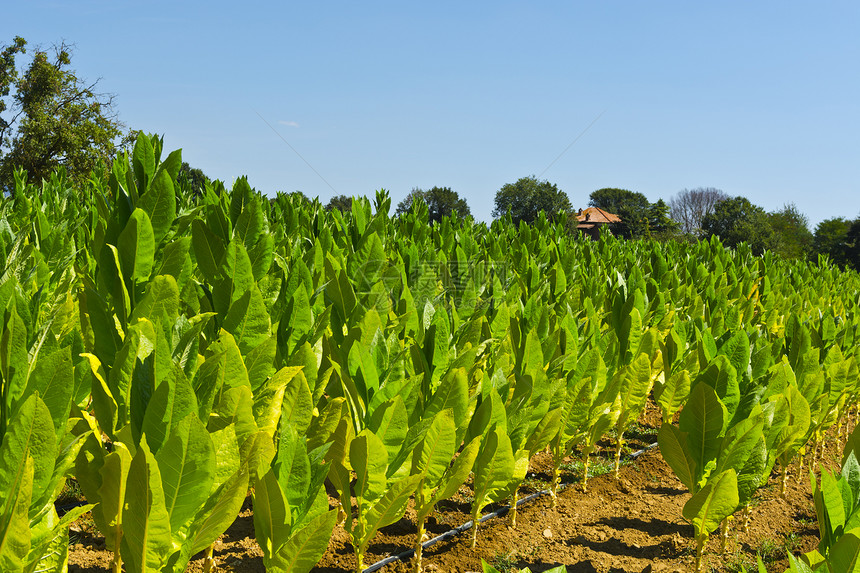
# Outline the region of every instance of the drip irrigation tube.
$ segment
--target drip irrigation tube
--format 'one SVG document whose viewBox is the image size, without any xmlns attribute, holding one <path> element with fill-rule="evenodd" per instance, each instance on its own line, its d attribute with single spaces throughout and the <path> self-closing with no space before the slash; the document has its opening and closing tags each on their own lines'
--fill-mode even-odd
<svg viewBox="0 0 860 573">
<path fill-rule="evenodd" d="M 473 521 L 469 520 L 461 525 L 423 543 L 422 542 L 422 550 L 453 537 L 470 529 L 473 525 Z M 391 563 L 398 561 L 404 561 L 414 556 L 414 549 L 410 549 L 399 554 L 387 557 L 364 569 L 361 573 L 372 573 Z M 477 522 L 482 523 L 490 519 L 506 515 L 510 510 L 511 506 L 503 506 L 497 510 L 481 517 Z M 517 501 L 516 507 L 542 496 L 551 494 L 549 490 L 541 490 Z M 627 455 L 624 459 L 635 459 L 647 451 L 657 447 L 658 443 L 654 443 L 642 449 Z M 558 486 L 558 492 L 572 484 L 566 483 Z"/>
</svg>

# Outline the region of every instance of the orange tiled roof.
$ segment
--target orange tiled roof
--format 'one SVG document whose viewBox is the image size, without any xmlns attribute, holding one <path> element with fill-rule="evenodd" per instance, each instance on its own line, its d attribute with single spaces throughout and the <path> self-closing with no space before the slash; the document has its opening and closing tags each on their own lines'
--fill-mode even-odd
<svg viewBox="0 0 860 573">
<path fill-rule="evenodd" d="M 609 213 L 597 207 L 588 207 L 590 208 L 580 210 L 577 219 L 580 223 L 591 223 L 595 224 L 600 223 L 617 223 L 622 221 L 617 215 Z"/>
</svg>

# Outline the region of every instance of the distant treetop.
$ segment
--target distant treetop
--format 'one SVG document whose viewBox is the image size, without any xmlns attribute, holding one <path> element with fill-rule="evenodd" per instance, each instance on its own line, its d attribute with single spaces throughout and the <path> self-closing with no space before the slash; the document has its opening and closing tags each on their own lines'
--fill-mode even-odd
<svg viewBox="0 0 860 573">
<path fill-rule="evenodd" d="M 516 182 L 505 184 L 495 195 L 495 206 L 492 212 L 493 218 L 500 218 L 509 213 L 514 223 L 525 222 L 530 223 L 536 220 L 539 212 L 543 211 L 550 220 L 559 212 L 569 213 L 572 209 L 569 197 L 554 184 L 545 180 L 539 181 L 535 175 L 521 178 Z"/>
<path fill-rule="evenodd" d="M 399 215 L 410 212 L 415 201 L 420 200 L 427 204 L 429 215 L 428 219 L 431 223 L 453 214 L 463 218 L 471 216 L 470 209 L 465 199 L 460 198 L 457 192 L 448 187 L 434 187 L 426 191 L 415 187 L 397 206 L 395 214 Z"/>
</svg>

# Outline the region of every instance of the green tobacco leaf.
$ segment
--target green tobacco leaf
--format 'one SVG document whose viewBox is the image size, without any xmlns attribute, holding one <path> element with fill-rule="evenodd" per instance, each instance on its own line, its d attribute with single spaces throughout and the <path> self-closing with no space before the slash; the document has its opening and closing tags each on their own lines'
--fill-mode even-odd
<svg viewBox="0 0 860 573">
<path fill-rule="evenodd" d="M 256 285 L 252 285 L 249 289 L 230 305 L 228 313 L 224 319 L 223 326 L 224 330 L 231 333 L 235 339 L 243 356 L 247 355 L 250 351 L 264 342 L 271 335 L 271 324 L 269 314 L 261 294 Z"/>
<path fill-rule="evenodd" d="M 782 393 L 787 403 L 785 410 L 789 416 L 786 424 L 780 428 L 777 435 L 772 442 L 772 446 L 781 463 L 787 463 L 802 444 L 811 422 L 810 406 L 795 385 L 788 385 Z"/>
<path fill-rule="evenodd" d="M 243 207 L 240 214 L 236 219 L 235 226 L 233 230 L 233 238 L 242 241 L 249 251 L 259 240 L 263 233 L 265 221 L 258 196 L 252 195 L 249 200 Z"/>
<path fill-rule="evenodd" d="M 429 420 L 438 413 L 449 407 L 452 411 L 455 426 L 458 430 L 458 439 L 462 439 L 468 427 L 467 421 L 469 405 L 469 390 L 468 375 L 465 368 L 457 368 L 448 372 L 442 379 L 438 387 L 430 399 L 425 409 L 422 417 Z"/>
<path fill-rule="evenodd" d="M 703 473 L 710 462 L 716 459 L 719 452 L 722 437 L 729 417 L 725 407 L 720 400 L 711 385 L 699 383 L 695 386 L 680 416 L 679 425 L 680 430 L 686 433 L 690 454 L 696 465 L 695 481 L 698 482 L 703 477 Z"/>
<path fill-rule="evenodd" d="M 108 313 L 106 301 L 94 290 L 86 286 L 79 298 L 79 303 L 82 331 L 87 332 L 88 349 L 92 351 L 106 367 L 112 367 L 117 350 L 123 342 L 119 335 L 112 315 Z"/>
<path fill-rule="evenodd" d="M 687 489 L 694 493 L 698 490 L 696 478 L 697 469 L 696 462 L 690 454 L 687 442 L 687 434 L 670 424 L 663 424 L 658 432 L 658 442 L 662 456 L 678 478 Z"/>
<path fill-rule="evenodd" d="M 161 484 L 161 476 L 156 462 L 143 436 L 140 446 L 131 462 L 126 489 L 126 504 L 122 514 L 123 532 L 121 543 L 121 553 L 127 571 L 137 573 L 147 573 L 160 569 L 171 548 L 171 536 L 170 521 Z"/>
<path fill-rule="evenodd" d="M 721 521 L 733 513 L 738 505 L 737 478 L 734 470 L 730 469 L 711 478 L 706 485 L 686 502 L 682 511 L 683 517 L 693 524 L 697 538 L 705 536 L 719 527 Z"/>
<path fill-rule="evenodd" d="M 449 498 L 459 491 L 460 486 L 465 482 L 471 472 L 480 449 L 482 438 L 478 437 L 464 447 L 453 464 L 444 474 L 439 487 L 434 494 L 429 508 L 439 501 Z"/>
<path fill-rule="evenodd" d="M 219 538 L 235 520 L 240 511 L 248 491 L 249 483 L 249 472 L 247 464 L 242 466 L 210 496 L 205 504 L 194 517 L 189 528 L 188 543 L 190 550 L 188 557 L 192 556 L 208 547 Z"/>
<path fill-rule="evenodd" d="M 750 366 L 751 354 L 751 350 L 749 338 L 745 331 L 740 330 L 719 347 L 718 353 L 726 356 L 738 374 L 744 374 Z"/>
<path fill-rule="evenodd" d="M 38 392 L 51 414 L 56 434 L 59 438 L 65 431 L 69 415 L 74 385 L 74 368 L 69 347 L 57 351 L 44 358 L 40 352 L 29 377 L 25 394 L 28 396 Z"/>
<path fill-rule="evenodd" d="M 210 432 L 227 425 L 235 425 L 237 440 L 241 445 L 249 437 L 258 431 L 253 414 L 253 396 L 249 387 L 244 385 L 235 388 L 231 388 L 223 392 L 207 426 Z"/>
<path fill-rule="evenodd" d="M 40 499 L 51 481 L 58 453 L 54 427 L 50 411 L 38 395 L 31 395 L 20 407 L 7 428 L 0 450 L 0 495 L 13 492 L 16 484 L 22 483 L 22 472 L 24 472 L 24 462 L 31 457 L 33 462 L 30 490 L 30 494 L 33 500 Z M 0 515 L 9 514 L 10 506 Z"/>
<path fill-rule="evenodd" d="M 624 318 L 619 336 L 619 342 L 622 358 L 625 362 L 631 360 L 636 349 L 638 349 L 642 335 L 642 318 L 640 312 L 637 308 L 632 308 L 629 315 Z"/>
<path fill-rule="evenodd" d="M 32 457 L 28 457 L 15 467 L 17 480 L 5 484 L 9 489 L 0 490 L 0 501 L 4 502 L 0 508 L 0 568 L 4 571 L 21 571 L 30 548 L 30 527 L 28 515 L 31 499 L 34 471 L 34 464 Z M 12 469 L 0 465 L 4 473 Z"/>
<path fill-rule="evenodd" d="M 277 340 L 275 336 L 271 336 L 262 343 L 253 349 L 246 355 L 244 360 L 247 371 L 249 382 L 255 394 L 258 390 L 269 378 L 275 372 L 274 363 L 277 351 Z M 314 366 L 316 366 L 316 357 L 314 354 Z"/>
<path fill-rule="evenodd" d="M 362 292 L 366 292 L 379 280 L 381 272 L 387 261 L 382 242 L 375 231 L 362 238 L 354 256 L 349 258 L 348 271 Z"/>
<path fill-rule="evenodd" d="M 156 166 L 155 156 L 152 144 L 148 136 L 141 131 L 138 134 L 132 153 L 132 164 L 138 190 L 139 193 L 143 193 L 147 188 L 149 182 L 155 174 Z"/>
<path fill-rule="evenodd" d="M 2 372 L 5 389 L 5 403 L 1 405 L 9 415 L 22 397 L 26 386 L 28 367 L 27 339 L 28 335 L 26 325 L 13 307 L 0 338 L 0 372 Z"/>
<path fill-rule="evenodd" d="M 267 433 L 272 437 L 276 433 L 278 421 L 281 417 L 282 407 L 285 401 L 284 395 L 290 381 L 300 372 L 300 368 L 294 367 L 285 367 L 280 370 L 266 382 L 258 390 L 253 393 L 253 412 L 258 429 Z"/>
<path fill-rule="evenodd" d="M 740 400 L 740 392 L 738 376 L 738 372 L 734 367 L 727 356 L 723 355 L 718 355 L 704 371 L 702 371 L 696 381 L 696 385 L 703 382 L 715 390 L 716 394 L 727 410 L 729 419 L 733 416 Z"/>
<path fill-rule="evenodd" d="M 163 325 L 173 325 L 179 312 L 180 296 L 178 286 L 174 277 L 167 275 L 155 277 L 147 286 L 143 299 L 136 306 L 131 317 L 131 322 L 145 318 L 154 323 L 161 321 Z"/>
<path fill-rule="evenodd" d="M 135 209 L 118 238 L 117 247 L 124 277 L 133 281 L 139 281 L 148 279 L 153 269 L 156 243 L 152 226 L 148 216 L 142 209 Z"/>
<path fill-rule="evenodd" d="M 656 401 L 662 412 L 664 420 L 671 420 L 674 415 L 687 399 L 690 393 L 691 382 L 690 373 L 686 370 L 681 370 L 672 374 L 660 389 L 659 394 L 655 391 Z"/>
<path fill-rule="evenodd" d="M 92 512 L 94 520 L 105 537 L 106 548 L 111 551 L 116 552 L 120 550 L 119 543 L 122 533 L 122 513 L 125 502 L 125 494 L 128 476 L 131 467 L 132 457 L 127 447 L 120 442 L 116 442 L 114 451 L 105 456 L 104 463 L 100 470 L 101 485 L 98 490 L 98 503 Z"/>
<path fill-rule="evenodd" d="M 379 499 L 386 492 L 386 473 L 388 462 L 387 450 L 381 440 L 370 430 L 365 429 L 354 437 L 349 446 L 349 462 L 356 474 L 355 496 L 359 507 L 359 511 L 367 511 L 367 505 Z"/>
<path fill-rule="evenodd" d="M 289 422 L 283 420 L 279 434 L 277 455 L 271 465 L 289 508 L 296 509 L 304 503 L 309 493 L 308 489 L 312 478 L 311 464 L 305 446 L 304 436 L 300 436 Z"/>
<path fill-rule="evenodd" d="M 379 387 L 379 376 L 373 359 L 367 347 L 359 342 L 354 342 L 351 347 L 348 354 L 348 368 L 350 377 L 363 404 L 367 404 L 372 396 Z"/>
<path fill-rule="evenodd" d="M 214 484 L 220 484 L 226 482 L 232 475 L 239 471 L 240 465 L 240 449 L 236 434 L 235 424 L 230 424 L 225 427 L 214 431 L 210 430 L 210 436 L 212 440 L 216 455 L 216 463 Z"/>
<path fill-rule="evenodd" d="M 815 563 L 823 562 L 823 558 L 816 550 L 803 555 L 800 559 L 789 553 L 788 556 L 790 568 L 786 571 L 790 571 L 793 573 L 814 573 L 814 571 L 821 571 L 821 573 L 825 573 L 827 570 L 826 566 L 822 569 L 810 567 L 811 566 L 804 561 L 806 558 Z"/>
<path fill-rule="evenodd" d="M 171 430 L 164 444 L 155 456 L 161 474 L 164 493 L 165 507 L 169 516 L 171 531 L 176 531 L 197 512 L 209 495 L 215 472 L 215 451 L 207 430 L 197 417 L 195 412 L 191 412 Z"/>
<path fill-rule="evenodd" d="M 214 284 L 219 276 L 218 272 L 221 261 L 224 257 L 225 249 L 224 242 L 213 232 L 209 228 L 202 220 L 196 219 L 192 224 L 192 246 L 197 265 L 206 281 L 210 284 Z"/>
<path fill-rule="evenodd" d="M 305 289 L 300 284 L 288 301 L 285 314 L 279 327 L 281 342 L 286 345 L 286 353 L 289 357 L 294 353 L 297 345 L 312 331 L 314 324 L 314 319 L 309 299 Z"/>
<path fill-rule="evenodd" d="M 307 573 L 311 571 L 326 551 L 334 527 L 337 519 L 337 510 L 331 510 L 318 516 L 312 520 L 298 532 L 294 532 L 289 540 L 279 548 L 276 555 L 266 565 L 266 570 L 275 573 Z"/>
<path fill-rule="evenodd" d="M 719 453 L 715 473 L 719 473 L 732 468 L 738 475 L 750 456 L 756 444 L 763 437 L 764 415 L 760 407 L 756 406 L 750 416 L 736 424 L 728 430 L 722 442 Z"/>
<path fill-rule="evenodd" d="M 230 306 L 255 285 L 251 263 L 246 250 L 240 241 L 232 241 L 227 247 L 223 258 L 218 268 L 218 279 L 214 281 L 212 293 L 215 310 L 219 315 L 226 316 Z"/>
<path fill-rule="evenodd" d="M 403 516 L 411 496 L 419 483 L 421 476 L 409 476 L 394 483 L 386 490 L 384 495 L 367 511 L 365 524 L 359 523 L 358 532 L 358 538 L 360 546 L 366 546 L 380 528 L 393 524 Z"/>
<path fill-rule="evenodd" d="M 148 215 L 151 222 L 155 243 L 160 243 L 170 229 L 176 217 L 176 200 L 173 182 L 167 170 L 159 170 L 150 184 L 148 190 L 139 197 L 137 207 L 143 210 Z"/>
<path fill-rule="evenodd" d="M 651 364 L 648 355 L 643 353 L 638 356 L 626 367 L 622 370 L 619 394 L 620 402 L 620 409 L 617 427 L 622 430 L 626 428 L 628 424 L 636 419 L 643 410 L 652 386 L 651 373 Z"/>
<path fill-rule="evenodd" d="M 433 420 L 419 445 L 413 452 L 411 474 L 416 475 L 422 475 L 424 484 L 428 489 L 436 486 L 449 466 L 456 449 L 456 429 L 454 424 L 453 413 L 449 408 L 439 413 Z"/>
<path fill-rule="evenodd" d="M 200 342 L 199 336 L 215 313 L 202 313 L 192 317 L 185 322 L 181 322 L 184 317 L 180 319 L 183 330 L 177 330 L 176 325 L 174 328 L 174 346 L 172 350 L 172 358 L 182 369 L 186 376 L 192 377 L 196 371 L 199 360 L 198 353 Z M 177 341 L 176 332 L 181 332 Z"/>
<path fill-rule="evenodd" d="M 31 531 L 31 545 L 27 559 L 29 563 L 25 569 L 25 573 L 36 573 L 44 571 L 61 571 L 68 566 L 68 545 L 69 525 L 94 508 L 92 503 L 72 509 L 58 520 L 53 516 L 48 519 L 42 519 Z"/>
<path fill-rule="evenodd" d="M 833 546 L 830 551 L 828 560 L 832 571 L 842 573 L 855 573 L 860 572 L 860 539 L 856 530 L 853 532 L 848 532 L 842 535 Z"/>
<path fill-rule="evenodd" d="M 475 475 L 474 482 L 474 499 L 472 507 L 473 517 L 477 516 L 486 505 L 499 500 L 500 496 L 508 487 L 515 472 L 515 460 L 508 436 L 502 429 L 495 427 L 485 436 L 483 446 L 476 460 L 474 468 Z"/>
<path fill-rule="evenodd" d="M 191 247 L 191 236 L 185 236 L 173 240 L 164 246 L 161 263 L 157 273 L 159 275 L 169 275 L 173 276 L 177 283 L 180 290 L 184 287 L 192 273 L 191 257 L 189 255 L 189 251 Z"/>
<path fill-rule="evenodd" d="M 399 395 L 381 405 L 372 413 L 366 427 L 378 436 L 385 446 L 388 454 L 389 465 L 395 460 L 407 435 L 408 427 L 408 414 L 402 399 Z M 389 475 L 393 473 L 389 467 Z"/>
<path fill-rule="evenodd" d="M 255 486 L 253 494 L 253 514 L 254 530 L 257 541 L 263 551 L 265 566 L 270 570 L 269 562 L 283 543 L 289 538 L 291 527 L 291 512 L 274 472 L 271 468 L 262 477 Z"/>
<path fill-rule="evenodd" d="M 173 371 L 156 388 L 147 406 L 142 423 L 142 432 L 146 434 L 152 451 L 157 454 L 171 431 L 189 414 L 198 412 L 198 406 L 193 389 L 178 367 L 174 367 Z"/>
<path fill-rule="evenodd" d="M 223 393 L 231 388 L 246 386 L 250 389 L 250 384 L 242 356 L 231 334 L 222 330 L 217 341 L 209 346 L 206 359 L 200 367 L 193 383 L 195 393 L 198 399 L 199 415 L 202 421 L 206 421 L 210 413 L 219 403 Z"/>
<path fill-rule="evenodd" d="M 563 408 L 560 406 L 547 412 L 535 428 L 534 432 L 528 439 L 524 447 L 527 451 L 534 452 L 543 450 L 559 433 L 562 429 L 562 417 L 564 413 Z"/>
<path fill-rule="evenodd" d="M 312 395 L 306 379 L 300 367 L 291 366 L 282 368 L 272 378 L 275 384 L 286 382 L 282 403 L 282 412 L 285 412 L 284 416 L 289 420 L 300 434 L 304 435 L 312 421 L 314 405 Z"/>
<path fill-rule="evenodd" d="M 274 248 L 275 244 L 274 237 L 270 234 L 264 234 L 254 246 L 248 249 L 249 260 L 251 261 L 253 276 L 256 281 L 261 281 L 267 274 L 271 268 L 274 257 Z"/>
<path fill-rule="evenodd" d="M 846 513 L 841 490 L 835 477 L 829 471 L 825 470 L 821 473 L 820 495 L 815 495 L 816 510 L 823 509 L 825 516 L 818 510 L 820 526 L 826 526 L 829 535 L 822 535 L 822 541 L 831 546 L 839 535 L 846 521 Z"/>
</svg>

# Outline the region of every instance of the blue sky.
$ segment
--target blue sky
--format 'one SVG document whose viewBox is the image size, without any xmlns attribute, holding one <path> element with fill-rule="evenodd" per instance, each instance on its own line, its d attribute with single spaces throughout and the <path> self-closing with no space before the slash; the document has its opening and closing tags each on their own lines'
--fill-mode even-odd
<svg viewBox="0 0 860 573">
<path fill-rule="evenodd" d="M 325 202 L 334 194 L 372 195 L 379 187 L 389 189 L 396 204 L 414 187 L 448 186 L 466 198 L 476 218 L 490 220 L 495 193 L 502 185 L 533 174 L 557 184 L 578 208 L 586 206 L 590 192 L 606 186 L 642 192 L 651 200 L 667 199 L 684 188 L 715 187 L 775 211 L 791 201 L 815 224 L 832 216 L 860 216 L 860 4 L 853 2 L 670 2 L 666 1 L 516 2 L 147 2 L 84 0 L 75 2 L 16 1 L 5 7 L 0 42 L 6 45 L 16 34 L 44 48 L 63 39 L 76 45 L 72 65 L 86 79 L 101 78 L 100 89 L 116 94 L 119 118 L 130 127 L 164 135 L 166 149 L 182 148 L 184 159 L 210 176 L 230 182 L 243 174 L 263 193 L 300 190 Z M 581 134 L 579 140 L 546 169 Z M 294 147 L 312 169 L 280 137 Z"/>
</svg>

